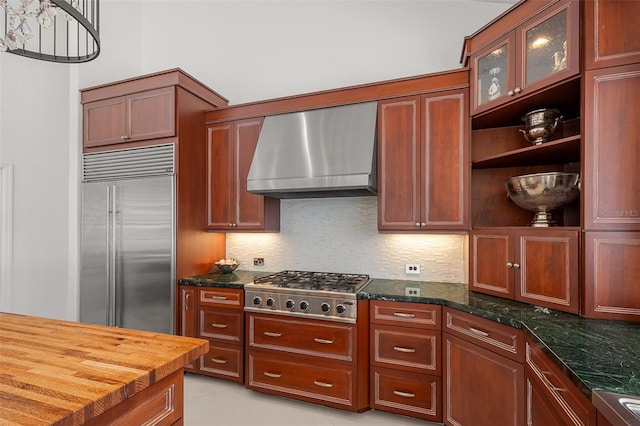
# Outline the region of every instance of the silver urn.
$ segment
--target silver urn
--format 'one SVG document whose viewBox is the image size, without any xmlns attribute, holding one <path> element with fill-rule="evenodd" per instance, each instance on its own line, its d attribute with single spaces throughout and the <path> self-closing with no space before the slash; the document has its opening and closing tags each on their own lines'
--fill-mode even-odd
<svg viewBox="0 0 640 426">
<path fill-rule="evenodd" d="M 579 173 L 549 172 L 517 176 L 504 180 L 508 196 L 515 204 L 522 208 L 536 213 L 529 226 L 535 227 L 548 227 L 556 224 L 551 218 L 551 211 L 565 206 L 576 200 L 579 195 Z"/>
<path fill-rule="evenodd" d="M 563 117 L 560 115 L 560 111 L 556 109 L 548 109 L 544 108 L 531 111 L 521 118 L 524 123 L 525 121 L 525 129 L 520 130 L 528 141 L 535 145 L 539 145 L 549 140 L 556 129 L 558 124 Z"/>
</svg>

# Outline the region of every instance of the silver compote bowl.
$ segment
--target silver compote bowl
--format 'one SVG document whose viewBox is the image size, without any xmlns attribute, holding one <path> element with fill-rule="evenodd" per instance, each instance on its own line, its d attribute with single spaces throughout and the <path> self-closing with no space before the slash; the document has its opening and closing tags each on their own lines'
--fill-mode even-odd
<svg viewBox="0 0 640 426">
<path fill-rule="evenodd" d="M 579 173 L 547 172 L 515 176 L 504 181 L 508 196 L 515 204 L 522 208 L 536 213 L 530 227 L 548 227 L 556 224 L 551 217 L 551 211 L 565 206 L 576 200 L 579 195 Z"/>
</svg>

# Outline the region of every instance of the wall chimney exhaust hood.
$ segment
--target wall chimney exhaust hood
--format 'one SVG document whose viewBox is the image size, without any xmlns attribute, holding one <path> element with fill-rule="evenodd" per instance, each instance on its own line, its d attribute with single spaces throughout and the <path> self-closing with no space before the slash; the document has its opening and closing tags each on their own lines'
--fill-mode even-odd
<svg viewBox="0 0 640 426">
<path fill-rule="evenodd" d="M 269 116 L 265 118 L 248 175 L 247 191 L 275 198 L 311 198 L 377 195 L 376 154 L 376 126 L 377 102 L 363 103 Z"/>
</svg>

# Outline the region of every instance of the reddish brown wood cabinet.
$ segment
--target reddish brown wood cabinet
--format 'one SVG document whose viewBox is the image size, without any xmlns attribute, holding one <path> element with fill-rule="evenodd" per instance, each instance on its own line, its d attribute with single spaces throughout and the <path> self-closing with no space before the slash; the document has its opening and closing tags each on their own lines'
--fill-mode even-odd
<svg viewBox="0 0 640 426">
<path fill-rule="evenodd" d="M 244 293 L 242 289 L 215 288 L 191 286 L 180 286 L 181 320 L 180 333 L 185 336 L 202 338 L 209 340 L 209 352 L 197 360 L 195 364 L 191 364 L 186 371 L 222 378 L 242 383 L 244 378 Z"/>
<path fill-rule="evenodd" d="M 584 271 L 585 275 L 584 312 L 587 317 L 640 321 L 640 293 L 636 290 L 640 273 L 637 260 L 640 256 L 640 192 L 632 183 L 637 176 L 640 162 L 640 103 L 636 95 L 640 90 L 640 61 L 632 64 L 591 70 L 585 73 L 585 110 L 583 210 L 585 235 Z M 610 8 L 621 2 L 595 2 Z M 639 58 L 632 55 L 626 59 Z M 636 28 L 636 37 L 640 31 Z"/>
<path fill-rule="evenodd" d="M 368 391 L 368 301 L 358 301 L 358 314 L 360 318 L 357 324 L 255 313 L 246 313 L 246 387 L 253 390 L 279 395 L 356 412 L 361 412 L 369 408 Z"/>
<path fill-rule="evenodd" d="M 585 66 L 588 70 L 598 68 L 628 64 L 640 62 L 640 30 L 638 24 L 638 16 L 640 16 L 640 2 L 623 0 L 591 0 L 583 2 L 584 14 L 585 54 Z"/>
<path fill-rule="evenodd" d="M 587 231 L 598 230 L 640 230 L 640 192 L 631 183 L 638 174 L 640 159 L 640 102 L 636 96 L 640 91 L 640 63 L 617 67 L 585 72 L 585 121 L 584 142 L 585 146 L 583 182 L 584 204 L 584 227 Z"/>
<path fill-rule="evenodd" d="M 470 58 L 472 98 L 472 116 L 527 96 L 550 85 L 578 75 L 580 47 L 579 30 L 579 2 L 562 0 L 550 5 L 546 2 L 530 2 L 539 4 L 539 10 L 533 12 L 514 29 L 504 34 L 485 47 L 473 52 Z M 497 27 L 501 23 L 493 23 Z"/>
<path fill-rule="evenodd" d="M 370 402 L 372 408 L 438 422 L 442 421 L 441 347 L 441 307 L 436 305 L 383 301 L 372 301 L 370 315 L 370 375 Z"/>
<path fill-rule="evenodd" d="M 197 306 L 198 288 L 193 286 L 178 286 L 178 317 L 177 334 L 188 337 L 197 337 Z M 193 362 L 184 366 L 186 372 L 196 372 L 196 366 Z"/>
<path fill-rule="evenodd" d="M 175 135 L 175 87 L 166 87 L 84 104 L 84 147 L 92 147 L 171 137 Z"/>
<path fill-rule="evenodd" d="M 579 248 L 580 244 L 579 230 L 570 230 L 566 228 L 553 228 L 542 230 L 523 229 L 514 229 L 474 230 L 471 234 L 470 290 L 481 292 L 578 314 L 580 310 L 579 287 L 579 271 L 580 265 Z"/>
<path fill-rule="evenodd" d="M 246 192 L 246 182 L 262 123 L 262 118 L 258 118 L 207 125 L 207 220 L 206 229 L 211 230 L 242 231 L 279 231 L 280 223 L 280 200 Z"/>
<path fill-rule="evenodd" d="M 637 287 L 640 280 L 640 232 L 585 232 L 585 270 L 586 274 L 585 283 L 584 312 L 587 317 L 633 321 L 640 321 L 640 292 Z"/>
<path fill-rule="evenodd" d="M 443 420 L 446 425 L 472 425 L 476 426 L 513 425 L 524 425 L 524 337 L 521 331 L 448 308 L 443 309 L 443 403 Z"/>
<path fill-rule="evenodd" d="M 468 124 L 468 89 L 457 89 L 435 93 L 383 101 L 379 102 L 378 119 L 379 231 L 399 230 L 468 230 Z"/>
<path fill-rule="evenodd" d="M 540 347 L 535 344 L 528 338 L 526 344 L 526 424 L 534 426 L 572 425 L 579 426 L 596 426 L 596 411 L 593 405 L 544 353 Z"/>
</svg>

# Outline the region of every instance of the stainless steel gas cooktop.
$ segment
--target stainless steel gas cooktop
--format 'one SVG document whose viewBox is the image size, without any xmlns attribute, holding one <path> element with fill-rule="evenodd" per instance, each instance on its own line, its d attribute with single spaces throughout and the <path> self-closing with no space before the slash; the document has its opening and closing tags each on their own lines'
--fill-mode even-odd
<svg viewBox="0 0 640 426">
<path fill-rule="evenodd" d="M 245 311 L 249 311 L 318 318 L 346 322 L 355 322 L 357 317 L 357 293 L 371 281 L 368 275 L 337 273 L 298 271 L 287 270 L 255 279 L 253 283 L 245 284 Z"/>
</svg>

